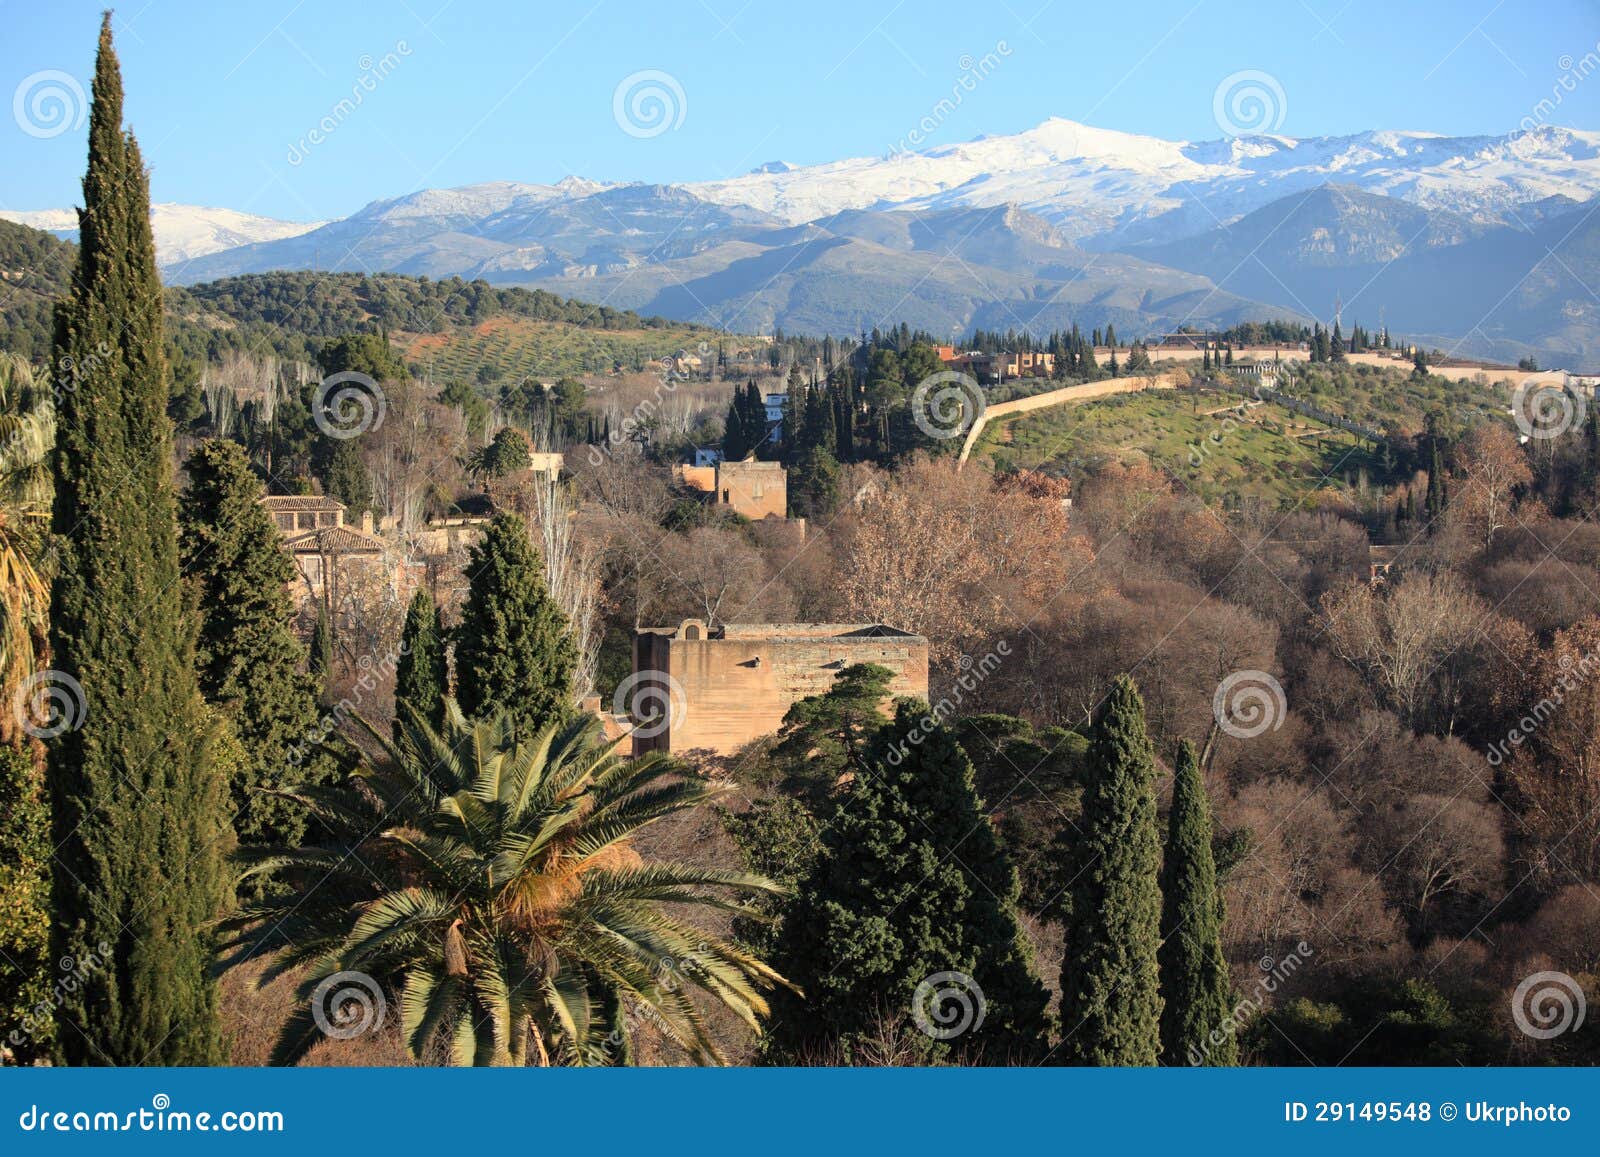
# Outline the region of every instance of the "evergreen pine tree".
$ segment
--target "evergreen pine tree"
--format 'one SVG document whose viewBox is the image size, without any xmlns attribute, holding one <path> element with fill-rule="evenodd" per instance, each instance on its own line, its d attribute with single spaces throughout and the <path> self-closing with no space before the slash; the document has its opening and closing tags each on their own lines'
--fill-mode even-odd
<svg viewBox="0 0 1600 1157">
<path fill-rule="evenodd" d="M 61 1052 L 70 1064 L 207 1065 L 221 1060 L 210 928 L 227 901 L 220 854 L 227 833 L 224 786 L 209 757 L 214 726 L 200 697 L 193 663 L 194 630 L 181 581 L 172 470 L 161 284 L 157 275 L 145 171 L 136 139 L 122 131 L 122 82 L 107 12 L 102 25 L 94 81 L 77 266 L 71 296 L 56 305 L 53 361 L 77 367 L 76 389 L 58 395 L 53 523 L 60 560 L 51 598 L 51 644 L 56 668 L 83 689 L 82 725 L 51 742 L 48 771 L 55 852 L 53 958 L 106 960 L 60 996 Z"/>
<path fill-rule="evenodd" d="M 1194 745 L 1185 740 L 1178 754 L 1161 879 L 1163 937 L 1158 957 L 1162 1007 L 1160 1029 L 1164 1065 L 1200 1064 L 1229 1067 L 1237 1062 L 1237 1039 L 1224 1027 L 1230 1015 L 1228 966 L 1222 952 L 1223 901 L 1217 885 L 1209 804 Z M 1213 1044 L 1212 1032 L 1220 1032 L 1221 1040 Z"/>
<path fill-rule="evenodd" d="M 1095 718 L 1087 758 L 1080 830 L 1069 839 L 1065 870 L 1069 882 L 1062 913 L 1065 937 L 1061 982 L 1061 1022 L 1065 1035 L 1055 1055 L 1064 1064 L 1108 1066 L 1155 1065 L 1158 1058 L 1160 1008 L 1157 956 L 1161 910 L 1154 788 L 1154 758 L 1146 731 L 1143 703 L 1131 677 L 1120 675 Z"/>
<path fill-rule="evenodd" d="M 901 701 L 894 720 L 874 740 L 866 769 L 852 782 L 850 799 L 823 831 L 823 849 L 785 918 L 776 967 L 802 988 L 804 1001 L 776 1019 L 779 1044 L 793 1051 L 813 1042 L 837 1040 L 848 1046 L 854 1035 L 871 1032 L 880 1013 L 902 1024 L 911 1019 L 917 986 L 940 973 L 963 973 L 981 990 L 982 1024 L 976 1024 L 977 994 L 961 981 L 935 982 L 935 992 L 961 988 L 974 1007 L 965 1032 L 949 1039 L 950 1047 L 993 1064 L 1036 1056 L 1045 1036 L 1047 991 L 1030 970 L 1029 954 L 1015 913 L 1020 886 L 976 794 L 972 764 L 947 727 L 929 723 L 927 703 Z M 933 1025 L 945 1027 L 936 1007 L 923 1007 Z"/>
<path fill-rule="evenodd" d="M 403 628 L 401 652 L 396 669 L 395 701 L 396 729 L 405 717 L 403 708 L 408 706 L 437 730 L 443 732 L 445 721 L 444 697 L 448 694 L 448 678 L 446 654 L 440 632 L 436 607 L 429 590 L 419 588 L 409 604 Z"/>
<path fill-rule="evenodd" d="M 483 718 L 503 709 L 511 713 L 521 735 L 531 736 L 547 723 L 568 718 L 573 710 L 573 676 L 577 655 L 566 618 L 548 592 L 541 561 L 522 518 L 503 512 L 490 523 L 483 541 L 472 550 L 467 569 L 471 585 L 455 635 L 457 699 L 466 715 Z"/>
<path fill-rule="evenodd" d="M 337 766 L 311 737 L 319 723 L 316 681 L 302 670 L 308 654 L 290 628 L 294 610 L 288 587 L 297 575 L 268 513 L 260 504 L 261 486 L 238 443 L 215 439 L 202 444 L 188 459 L 190 483 L 180 507 L 180 557 L 202 619 L 194 658 L 200 687 L 207 701 L 228 717 L 247 758 L 230 784 L 234 829 L 241 843 L 286 845 L 295 843 L 304 830 L 304 810 L 266 792 L 331 779 Z"/>
</svg>

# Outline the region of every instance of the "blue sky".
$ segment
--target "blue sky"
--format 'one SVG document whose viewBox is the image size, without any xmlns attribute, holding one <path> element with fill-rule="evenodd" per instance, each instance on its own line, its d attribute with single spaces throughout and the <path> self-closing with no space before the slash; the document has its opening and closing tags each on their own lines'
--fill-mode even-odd
<svg viewBox="0 0 1600 1157">
<path fill-rule="evenodd" d="M 802 164 L 889 151 L 954 87 L 965 63 L 993 54 L 998 64 L 926 140 L 931 145 L 1023 130 L 1054 114 L 1103 127 L 1175 138 L 1219 137 L 1212 98 L 1223 78 L 1246 69 L 1270 73 L 1285 94 L 1280 133 L 1303 137 L 1384 127 L 1466 134 L 1511 132 L 1586 53 L 1600 55 L 1600 4 L 1593 0 L 1434 0 L 1180 0 L 1170 3 L 991 0 L 961 3 L 703 0 L 567 0 L 563 4 L 428 0 L 354 3 L 130 0 L 115 15 L 130 120 L 150 162 L 155 200 L 224 206 L 299 221 L 343 215 L 378 197 L 487 180 L 552 182 L 570 174 L 610 180 L 684 181 L 732 176 L 773 158 Z M 62 130 L 28 102 L 42 88 L 87 87 L 100 5 L 66 0 L 0 0 L 0 96 L 11 95 L 11 114 L 0 119 L 0 208 L 39 209 L 76 204 L 86 128 L 69 120 Z M 670 128 L 649 137 L 624 132 L 612 110 L 619 82 L 646 69 L 668 74 L 682 95 Z M 1600 129 L 1600 73 L 1564 92 L 1554 123 Z M 335 111 L 368 78 L 358 108 Z M 335 126 L 315 143 L 307 135 L 321 122 Z"/>
</svg>

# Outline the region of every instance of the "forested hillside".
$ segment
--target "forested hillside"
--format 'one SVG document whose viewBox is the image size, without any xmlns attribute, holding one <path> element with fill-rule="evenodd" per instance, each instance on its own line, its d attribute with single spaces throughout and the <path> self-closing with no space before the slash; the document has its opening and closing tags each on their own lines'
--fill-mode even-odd
<svg viewBox="0 0 1600 1157">
<path fill-rule="evenodd" d="M 715 339 L 715 331 L 566 298 L 540 290 L 496 288 L 484 282 L 381 274 L 286 272 L 247 275 L 165 291 L 169 339 L 180 360 L 198 363 L 234 353 L 271 354 L 291 359 L 314 360 L 317 347 L 328 339 L 353 332 L 393 332 L 404 351 L 421 335 L 429 336 L 418 356 L 423 369 L 436 358 L 453 372 L 470 374 L 486 363 L 491 375 L 554 376 L 564 373 L 638 368 L 680 348 Z M 0 219 L 0 346 L 38 364 L 48 359 L 53 303 L 67 293 L 78 247 L 39 230 Z M 489 322 L 500 340 L 481 341 Z"/>
</svg>

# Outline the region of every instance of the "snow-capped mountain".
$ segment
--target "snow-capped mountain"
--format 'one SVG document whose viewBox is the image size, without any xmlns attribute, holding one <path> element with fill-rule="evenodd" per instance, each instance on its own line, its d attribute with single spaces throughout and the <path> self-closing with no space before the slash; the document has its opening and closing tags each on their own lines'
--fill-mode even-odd
<svg viewBox="0 0 1600 1157">
<path fill-rule="evenodd" d="M 1167 241 L 1225 224 L 1290 193 L 1334 182 L 1482 221 L 1501 223 L 1520 205 L 1558 195 L 1584 201 L 1600 189 L 1600 134 L 1548 126 L 1504 137 L 1445 137 L 1430 133 L 1385 131 L 1299 140 L 1278 136 L 1248 136 L 1192 143 L 1100 129 L 1055 117 L 1026 132 L 882 157 L 860 158 L 804 167 L 760 170 L 739 177 L 687 186 L 698 195 L 715 203 L 751 206 L 795 224 L 853 208 L 940 208 L 1018 203 L 1093 248 L 1110 248 L 1134 241 Z"/>
<path fill-rule="evenodd" d="M 152 205 L 152 223 L 159 262 L 165 266 L 175 265 L 212 253 L 244 245 L 290 238 L 318 228 L 325 222 L 291 222 L 220 208 L 159 203 Z M 78 225 L 76 212 L 68 208 L 34 211 L 0 210 L 0 218 L 31 226 L 76 241 Z"/>
<path fill-rule="evenodd" d="M 1514 358 L 1527 352 L 1572 365 L 1600 360 L 1600 319 L 1584 286 L 1600 283 L 1600 217 L 1600 133 L 1546 126 L 1520 135 L 1463 137 L 1391 130 L 1306 139 L 1262 135 L 1190 143 L 1107 130 L 1056 118 L 1024 132 L 911 152 L 802 166 L 772 160 L 734 178 L 677 185 L 598 182 L 570 176 L 552 185 L 499 181 L 378 199 L 341 221 L 306 225 L 165 204 L 155 207 L 157 242 L 166 277 L 181 283 L 273 270 L 379 271 L 541 286 L 570 296 L 728 328 L 843 333 L 903 321 L 945 334 L 966 329 L 1114 325 L 1123 332 L 1327 313 L 1337 298 L 1361 321 L 1382 316 L 1397 331 L 1471 337 L 1467 348 Z M 10 214 L 14 219 L 70 233 L 68 214 Z"/>
</svg>

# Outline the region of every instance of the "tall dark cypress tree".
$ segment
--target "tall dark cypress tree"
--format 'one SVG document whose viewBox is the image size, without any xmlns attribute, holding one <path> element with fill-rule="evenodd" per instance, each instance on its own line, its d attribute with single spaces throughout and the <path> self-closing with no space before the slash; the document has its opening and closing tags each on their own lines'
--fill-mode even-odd
<svg viewBox="0 0 1600 1157">
<path fill-rule="evenodd" d="M 418 713 L 436 729 L 442 731 L 445 718 L 444 697 L 448 692 L 448 672 L 444 645 L 440 633 L 436 607 L 429 590 L 419 588 L 409 604 L 402 634 L 402 652 L 397 664 L 395 693 L 396 727 L 400 726 L 405 705 Z"/>
<path fill-rule="evenodd" d="M 1081 831 L 1071 836 L 1066 866 L 1068 885 L 1063 911 L 1065 938 L 1061 982 L 1061 1023 L 1064 1036 L 1055 1057 L 1064 1064 L 1111 1066 L 1155 1065 L 1159 1054 L 1160 997 L 1157 958 L 1161 909 L 1154 787 L 1155 767 L 1140 695 L 1130 676 L 1120 675 L 1095 718 L 1087 758 Z"/>
<path fill-rule="evenodd" d="M 731 461 L 741 461 L 750 451 L 754 440 L 745 429 L 741 402 L 742 394 L 736 391 L 735 396 L 729 405 L 725 420 L 724 431 L 721 448 L 724 459 Z"/>
<path fill-rule="evenodd" d="M 54 957 L 82 959 L 95 952 L 109 960 L 64 997 L 58 1012 L 63 1058 L 73 1064 L 207 1065 L 221 1058 L 209 928 L 225 903 L 221 858 L 226 831 L 225 789 L 208 757 L 212 727 L 201 699 L 193 665 L 194 633 L 180 574 L 167 401 L 168 374 L 146 178 L 138 145 L 122 128 L 122 85 L 107 13 L 101 29 L 93 92 L 78 260 L 71 296 L 57 305 L 53 354 L 57 364 L 74 365 L 76 386 L 59 397 L 53 525 L 60 557 L 51 604 L 51 641 L 56 667 L 83 687 L 82 725 L 51 743 L 49 773 L 56 855 Z"/>
<path fill-rule="evenodd" d="M 304 832 L 304 808 L 290 805 L 272 792 L 309 782 L 325 782 L 336 774 L 336 763 L 317 741 L 318 685 L 304 669 L 308 654 L 291 629 L 294 609 L 288 586 L 297 576 L 268 513 L 260 504 L 261 486 L 239 444 L 221 439 L 205 442 L 188 460 L 190 483 L 180 510 L 182 563 L 201 615 L 195 666 L 206 701 L 227 715 L 248 758 L 230 783 L 234 830 L 243 844 L 294 844 Z"/>
<path fill-rule="evenodd" d="M 924 726 L 928 705 L 906 700 L 876 739 L 849 797 L 823 832 L 823 850 L 784 921 L 777 966 L 806 992 L 804 1003 L 778 1015 L 778 1041 L 792 1051 L 832 1038 L 848 1044 L 855 1035 L 873 1032 L 878 1014 L 908 1022 L 919 984 L 940 973 L 965 973 L 982 992 L 984 1020 L 949 1040 L 949 1047 L 997 1064 L 1036 1056 L 1045 1037 L 1047 990 L 1030 972 L 1029 952 L 1016 916 L 1020 886 L 977 797 L 972 764 L 952 733 L 942 725 Z"/>
<path fill-rule="evenodd" d="M 1197 1064 L 1229 1067 L 1237 1062 L 1236 1037 L 1224 1027 L 1230 1013 L 1228 968 L 1222 952 L 1223 899 L 1217 887 L 1210 808 L 1194 745 L 1185 740 L 1178 754 L 1161 879 L 1163 905 L 1162 940 L 1159 956 L 1160 989 L 1163 1002 L 1160 1025 L 1163 1063 L 1170 1065 Z"/>
<path fill-rule="evenodd" d="M 324 704 L 330 703 L 336 644 L 332 623 L 323 600 L 318 599 L 309 647 L 308 672 L 312 679 L 319 702 Z"/>
<path fill-rule="evenodd" d="M 470 589 L 456 633 L 457 700 L 466 715 L 484 717 L 502 708 L 511 711 L 521 731 L 531 732 L 547 723 L 569 717 L 573 709 L 573 676 L 577 656 L 567 620 L 546 589 L 541 560 L 531 541 L 525 521 L 513 514 L 501 513 L 490 523 L 483 542 L 473 548 L 469 561 Z"/>
</svg>

